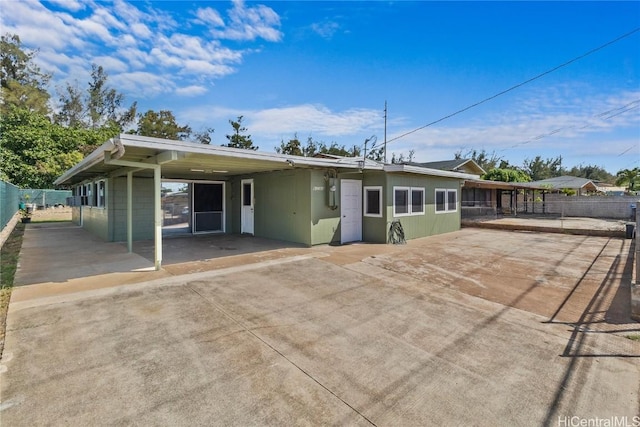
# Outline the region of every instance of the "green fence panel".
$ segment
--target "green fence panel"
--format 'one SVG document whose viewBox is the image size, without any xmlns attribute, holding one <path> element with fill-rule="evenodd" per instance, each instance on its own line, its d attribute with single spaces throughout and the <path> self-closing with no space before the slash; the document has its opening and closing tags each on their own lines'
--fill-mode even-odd
<svg viewBox="0 0 640 427">
<path fill-rule="evenodd" d="M 40 208 L 44 208 L 59 205 L 67 205 L 67 197 L 71 197 L 72 193 L 70 190 L 61 190 L 39 189 L 22 189 L 20 192 L 20 196 L 23 202 L 33 204 Z"/>
<path fill-rule="evenodd" d="M 20 203 L 28 203 L 33 204 L 39 209 L 60 205 L 67 205 L 67 198 L 72 196 L 72 192 L 68 190 L 32 189 L 22 189 L 12 184 L 0 180 L 0 230 L 4 228 L 19 209 Z"/>
<path fill-rule="evenodd" d="M 1 226 L 0 229 L 3 229 L 19 209 L 20 197 L 20 189 L 14 185 L 0 180 L 0 222 Z"/>
</svg>

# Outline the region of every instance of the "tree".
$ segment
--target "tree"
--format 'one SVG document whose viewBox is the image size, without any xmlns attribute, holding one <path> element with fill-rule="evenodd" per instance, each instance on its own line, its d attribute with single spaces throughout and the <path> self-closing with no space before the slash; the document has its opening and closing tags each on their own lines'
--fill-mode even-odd
<svg viewBox="0 0 640 427">
<path fill-rule="evenodd" d="M 495 181 L 510 182 L 528 182 L 532 180 L 526 173 L 521 170 L 517 169 L 511 169 L 493 168 L 482 176 L 482 179 Z"/>
<path fill-rule="evenodd" d="M 110 122 L 117 124 L 123 130 L 129 124 L 135 120 L 137 107 L 136 101 L 127 109 L 123 108 L 124 95 L 107 85 L 108 76 L 103 67 L 93 64 L 92 66 L 91 79 L 88 83 L 86 93 L 81 90 L 77 82 L 73 85 L 69 84 L 62 90 L 58 90 L 59 100 L 59 112 L 54 116 L 55 122 L 70 127 L 89 128 L 96 129 L 102 126 L 108 126 Z"/>
<path fill-rule="evenodd" d="M 305 154 L 303 151 L 300 140 L 298 138 L 297 134 L 293 134 L 295 136 L 286 143 L 282 139 L 280 145 L 280 146 L 275 148 L 275 151 L 280 154 L 294 155 L 299 156 L 304 156 Z"/>
<path fill-rule="evenodd" d="M 64 91 L 58 90 L 60 107 L 58 112 L 54 114 L 54 120 L 56 123 L 75 128 L 84 128 L 88 127 L 86 120 L 86 109 L 83 94 L 76 81 L 76 85 L 67 84 Z"/>
<path fill-rule="evenodd" d="M 229 124 L 230 123 L 234 131 L 234 133 L 230 135 L 226 135 L 226 137 L 229 141 L 229 143 L 223 146 L 246 149 L 257 150 L 259 147 L 253 145 L 253 142 L 250 135 L 243 135 L 247 132 L 247 128 L 242 125 L 243 116 L 238 116 L 237 121 L 229 120 Z"/>
<path fill-rule="evenodd" d="M 200 132 L 196 132 L 193 134 L 193 138 L 197 142 L 207 145 L 211 144 L 212 140 L 212 135 L 215 131 L 214 128 L 206 128 L 206 129 Z"/>
<path fill-rule="evenodd" d="M 466 159 L 471 159 L 486 171 L 488 171 L 497 167 L 502 167 L 502 157 L 497 155 L 495 151 L 488 153 L 483 149 L 479 151 L 472 149 L 463 154 L 461 150 L 458 150 L 454 155 L 455 160 Z"/>
<path fill-rule="evenodd" d="M 533 160 L 525 159 L 523 166 L 523 170 L 530 176 L 533 181 L 542 180 L 563 175 L 564 170 L 562 166 L 562 156 L 556 157 L 558 158 L 542 160 L 541 156 L 536 156 Z"/>
<path fill-rule="evenodd" d="M 18 186 L 29 188 L 52 188 L 55 179 L 82 159 L 86 153 L 92 151 L 94 147 L 119 133 L 119 129 L 115 127 L 106 127 L 94 130 L 68 128 L 54 123 L 45 115 L 31 111 L 25 108 L 12 108 L 0 118 L 0 156 L 3 160 L 3 166 L 0 172 L 1 178 Z"/>
<path fill-rule="evenodd" d="M 411 149 L 406 156 L 406 158 L 404 153 L 400 153 L 399 155 L 396 155 L 396 152 L 392 153 L 391 163 L 394 164 L 402 164 L 406 162 L 412 162 L 415 152 L 415 150 Z"/>
<path fill-rule="evenodd" d="M 610 183 L 614 183 L 615 177 L 609 173 L 603 168 L 598 166 L 592 165 L 583 166 L 582 164 L 577 166 L 572 167 L 568 172 L 567 170 L 567 175 L 578 177 L 586 178 L 591 180 Z"/>
<path fill-rule="evenodd" d="M 382 146 L 378 148 L 372 148 L 369 152 L 368 151 L 366 156 L 368 160 L 369 159 L 382 162 L 384 159 L 384 147 Z M 410 151 L 412 151 L 411 156 L 413 156 L 413 150 Z"/>
<path fill-rule="evenodd" d="M 26 51 L 22 46 L 19 36 L 7 34 L 0 37 L 0 94 L 3 101 L 0 105 L 0 113 L 7 114 L 11 107 L 25 108 L 29 111 L 45 114 L 49 112 L 48 102 L 49 98 L 47 88 L 51 75 L 42 72 L 34 62 L 37 51 Z"/>
<path fill-rule="evenodd" d="M 158 112 L 149 110 L 145 113 L 139 115 L 137 129 L 131 133 L 138 135 L 175 140 L 183 140 L 188 138 L 191 134 L 191 129 L 188 125 L 182 126 L 178 124 L 172 112 L 167 110 L 162 110 Z"/>
<path fill-rule="evenodd" d="M 624 169 L 617 172 L 616 176 L 617 178 L 615 184 L 619 186 L 627 186 L 628 192 L 640 190 L 640 168 L 637 167 L 633 169 Z"/>
</svg>

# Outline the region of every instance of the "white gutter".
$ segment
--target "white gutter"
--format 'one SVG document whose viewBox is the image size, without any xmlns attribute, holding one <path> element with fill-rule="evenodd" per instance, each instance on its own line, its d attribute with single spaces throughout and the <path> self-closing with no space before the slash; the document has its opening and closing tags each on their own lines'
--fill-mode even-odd
<svg viewBox="0 0 640 427">
<path fill-rule="evenodd" d="M 436 169 L 413 166 L 400 164 L 393 164 L 391 165 L 385 165 L 383 169 L 386 172 L 401 172 L 443 177 L 463 179 L 478 179 L 479 175 L 476 175 L 458 172 L 447 171 Z"/>
</svg>

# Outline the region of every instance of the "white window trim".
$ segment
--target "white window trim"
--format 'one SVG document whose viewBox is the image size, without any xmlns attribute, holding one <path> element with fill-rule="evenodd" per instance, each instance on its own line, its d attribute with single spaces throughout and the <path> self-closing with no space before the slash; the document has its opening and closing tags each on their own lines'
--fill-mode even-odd
<svg viewBox="0 0 640 427">
<path fill-rule="evenodd" d="M 365 217 L 375 217 L 379 218 L 383 217 L 383 197 L 382 186 L 366 186 L 362 189 L 364 190 L 363 205 L 363 211 Z M 367 213 L 367 205 L 368 201 L 367 192 L 370 191 L 378 191 L 379 195 L 379 214 L 375 214 Z"/>
<path fill-rule="evenodd" d="M 458 190 L 454 189 L 436 188 L 434 193 L 435 197 L 434 202 L 434 206 L 435 214 L 441 214 L 452 213 L 457 212 L 457 208 L 459 200 L 458 194 Z M 437 192 L 444 192 L 444 210 L 438 210 L 437 201 Z M 456 197 L 455 209 L 449 209 L 449 197 L 448 199 L 450 193 L 455 193 Z"/>
<path fill-rule="evenodd" d="M 397 186 L 393 186 L 393 211 L 394 217 L 417 216 L 422 216 L 426 214 L 425 203 L 425 187 L 415 187 Z M 397 190 L 406 191 L 408 192 L 407 203 L 407 213 L 397 213 L 395 201 L 396 201 L 395 194 Z M 413 212 L 412 195 L 413 191 L 418 191 L 422 192 L 422 200 L 423 198 L 422 211 L 420 212 Z"/>
</svg>

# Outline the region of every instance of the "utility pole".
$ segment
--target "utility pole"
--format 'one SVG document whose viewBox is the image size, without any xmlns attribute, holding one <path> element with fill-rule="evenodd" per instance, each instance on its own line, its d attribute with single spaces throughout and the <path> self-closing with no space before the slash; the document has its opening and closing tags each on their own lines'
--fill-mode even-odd
<svg viewBox="0 0 640 427">
<path fill-rule="evenodd" d="M 386 165 L 387 161 L 387 102 L 385 99 L 384 116 L 384 162 Z"/>
</svg>

